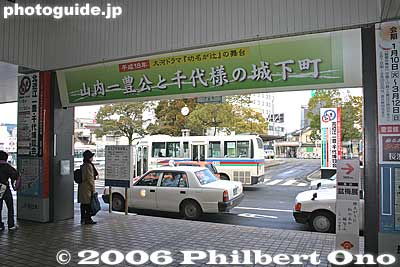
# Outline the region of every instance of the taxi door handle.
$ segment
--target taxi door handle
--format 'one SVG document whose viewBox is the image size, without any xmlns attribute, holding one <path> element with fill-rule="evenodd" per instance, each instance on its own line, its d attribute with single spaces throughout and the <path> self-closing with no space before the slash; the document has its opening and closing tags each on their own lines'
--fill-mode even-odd
<svg viewBox="0 0 400 267">
<path fill-rule="evenodd" d="M 180 191 L 180 194 L 186 194 L 186 191 Z"/>
<path fill-rule="evenodd" d="M 155 189 L 151 189 L 150 192 L 155 192 Z"/>
</svg>

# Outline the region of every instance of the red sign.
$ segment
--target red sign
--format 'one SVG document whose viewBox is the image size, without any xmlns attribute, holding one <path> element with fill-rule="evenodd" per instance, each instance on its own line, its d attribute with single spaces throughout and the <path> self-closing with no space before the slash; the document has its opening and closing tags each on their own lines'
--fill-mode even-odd
<svg viewBox="0 0 400 267">
<path fill-rule="evenodd" d="M 131 62 L 120 64 L 119 65 L 119 72 L 123 72 L 134 71 L 138 70 L 149 69 L 150 67 L 150 65 L 149 60 L 145 60 L 141 61 Z"/>
<path fill-rule="evenodd" d="M 379 133 L 382 134 L 400 134 L 400 125 L 380 125 L 379 128 Z"/>
<path fill-rule="evenodd" d="M 351 164 L 347 163 L 346 166 L 346 168 L 340 168 L 343 170 L 347 171 L 346 174 L 348 175 L 353 172 L 354 168 Z"/>
</svg>

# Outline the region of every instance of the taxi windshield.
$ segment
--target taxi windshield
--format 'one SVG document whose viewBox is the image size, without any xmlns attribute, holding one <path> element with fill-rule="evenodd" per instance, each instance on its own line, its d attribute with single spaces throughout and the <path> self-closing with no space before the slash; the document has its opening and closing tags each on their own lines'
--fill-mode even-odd
<svg viewBox="0 0 400 267">
<path fill-rule="evenodd" d="M 210 183 L 214 182 L 218 180 L 210 171 L 209 169 L 205 169 L 200 171 L 195 172 L 195 174 L 201 185 L 209 184 Z"/>
</svg>

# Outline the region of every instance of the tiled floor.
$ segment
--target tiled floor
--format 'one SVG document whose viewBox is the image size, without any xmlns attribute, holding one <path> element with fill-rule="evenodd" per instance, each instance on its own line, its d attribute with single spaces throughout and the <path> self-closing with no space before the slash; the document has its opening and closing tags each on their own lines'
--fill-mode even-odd
<svg viewBox="0 0 400 267">
<path fill-rule="evenodd" d="M 67 266 L 77 266 L 79 261 L 78 252 L 82 250 L 95 250 L 101 253 L 111 249 L 120 250 L 124 255 L 133 250 L 142 250 L 149 253 L 159 250 L 171 250 L 174 262 L 168 266 L 178 266 L 183 259 L 182 250 L 215 250 L 228 256 L 235 250 L 249 249 L 254 250 L 261 250 L 265 253 L 274 255 L 282 253 L 295 254 L 309 254 L 315 251 L 322 255 L 322 266 L 327 266 L 326 256 L 333 250 L 334 246 L 335 235 L 298 231 L 283 230 L 248 227 L 211 223 L 145 216 L 136 215 L 110 214 L 102 211 L 96 218 L 98 225 L 80 225 L 78 216 L 73 219 L 55 223 L 43 223 L 19 222 L 20 228 L 16 232 L 0 231 L 0 266 L 60 266 L 56 261 L 56 253 L 63 249 L 68 250 L 73 258 Z M 134 266 L 124 262 L 116 266 Z M 195 265 L 200 266 L 208 261 L 204 260 Z M 148 266 L 156 266 L 148 263 Z"/>
</svg>

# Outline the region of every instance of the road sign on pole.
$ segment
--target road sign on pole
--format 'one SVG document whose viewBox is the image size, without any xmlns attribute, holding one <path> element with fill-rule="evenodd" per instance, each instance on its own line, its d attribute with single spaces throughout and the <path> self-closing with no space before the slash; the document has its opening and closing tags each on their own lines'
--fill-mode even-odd
<svg viewBox="0 0 400 267">
<path fill-rule="evenodd" d="M 358 159 L 348 159 L 344 160 L 339 160 L 337 164 L 336 209 L 336 248 L 340 250 L 345 250 L 355 254 L 359 254 L 360 206 L 360 164 Z"/>
</svg>

